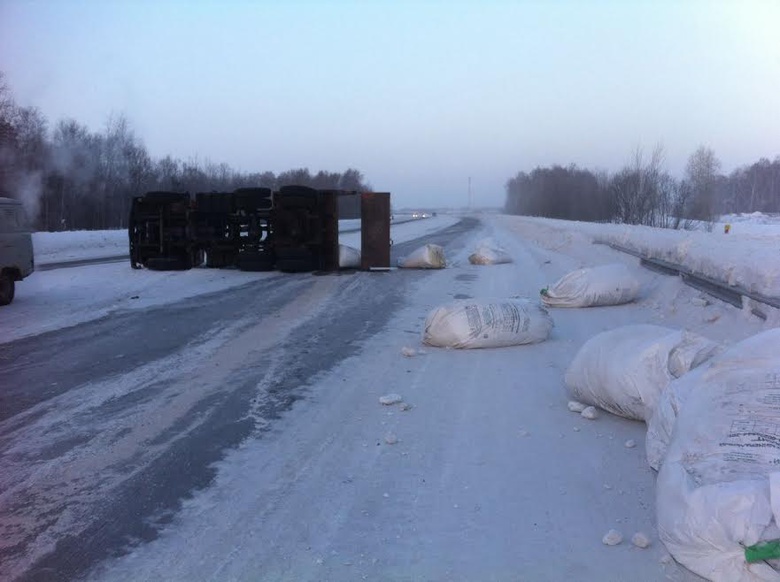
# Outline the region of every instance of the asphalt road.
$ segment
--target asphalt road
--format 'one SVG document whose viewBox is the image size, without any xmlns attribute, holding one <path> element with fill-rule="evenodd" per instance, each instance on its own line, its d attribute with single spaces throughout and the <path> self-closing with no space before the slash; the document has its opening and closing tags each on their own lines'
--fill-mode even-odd
<svg viewBox="0 0 780 582">
<path fill-rule="evenodd" d="M 80 578 L 103 559 L 123 554 L 127 548 L 153 539 L 193 492 L 209 486 L 217 472 L 213 465 L 244 440 L 270 430 L 285 430 L 279 415 L 306 395 L 309 381 L 355 353 L 360 343 L 383 328 L 402 304 L 407 287 L 428 274 L 423 271 L 400 271 L 393 273 L 359 273 L 336 275 L 279 275 L 238 288 L 148 310 L 119 313 L 81 325 L 5 344 L 0 362 L 0 528 L 0 580 L 71 580 Z M 462 248 L 478 221 L 468 218 L 436 234 L 393 247 L 393 261 L 425 242 L 435 242 L 452 251 Z"/>
</svg>

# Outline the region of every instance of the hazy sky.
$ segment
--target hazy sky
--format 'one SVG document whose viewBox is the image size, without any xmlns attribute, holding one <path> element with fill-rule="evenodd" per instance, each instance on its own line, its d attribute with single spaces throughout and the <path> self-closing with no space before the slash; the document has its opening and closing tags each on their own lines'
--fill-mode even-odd
<svg viewBox="0 0 780 582">
<path fill-rule="evenodd" d="M 260 1 L 0 0 L 0 64 L 19 104 L 38 106 L 51 122 L 70 116 L 98 131 L 111 113 L 124 113 L 153 156 L 200 157 L 241 169 L 278 172 L 295 167 L 340 171 L 358 167 L 377 190 L 392 191 L 395 204 L 466 204 L 469 175 L 476 204 L 503 204 L 505 181 L 519 171 L 555 163 L 618 170 L 638 144 L 649 150 L 662 141 L 669 171 L 679 176 L 689 154 L 700 144 L 712 146 L 726 170 L 780 153 L 780 0 L 744 1 L 548 1 L 544 2 Z"/>
</svg>

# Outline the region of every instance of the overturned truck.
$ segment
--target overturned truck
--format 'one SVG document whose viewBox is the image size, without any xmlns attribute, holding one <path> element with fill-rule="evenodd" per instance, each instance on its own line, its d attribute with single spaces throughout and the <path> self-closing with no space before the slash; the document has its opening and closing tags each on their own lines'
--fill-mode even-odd
<svg viewBox="0 0 780 582">
<path fill-rule="evenodd" d="M 242 188 L 230 193 L 211 192 L 207 193 L 149 192 L 132 200 L 129 224 L 130 265 L 135 269 L 184 270 L 199 266 L 218 268 L 232 267 L 247 271 L 279 270 L 289 272 L 334 271 L 339 268 L 339 200 L 345 197 L 359 197 L 361 217 L 361 266 L 364 270 L 387 269 L 390 264 L 390 195 L 385 193 L 318 190 L 302 186 L 285 186 L 275 192 L 266 188 Z"/>
</svg>

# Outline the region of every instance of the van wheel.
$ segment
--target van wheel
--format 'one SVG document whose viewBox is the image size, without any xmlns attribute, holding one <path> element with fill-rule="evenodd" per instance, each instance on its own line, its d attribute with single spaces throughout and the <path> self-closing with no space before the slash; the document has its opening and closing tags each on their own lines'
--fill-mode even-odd
<svg viewBox="0 0 780 582">
<path fill-rule="evenodd" d="M 9 274 L 2 274 L 0 277 L 0 305 L 8 305 L 13 301 L 15 293 L 15 281 Z"/>
</svg>

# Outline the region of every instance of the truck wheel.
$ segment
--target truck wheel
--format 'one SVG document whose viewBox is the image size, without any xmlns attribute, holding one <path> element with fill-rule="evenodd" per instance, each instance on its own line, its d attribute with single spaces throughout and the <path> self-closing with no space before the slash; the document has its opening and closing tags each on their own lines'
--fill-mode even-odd
<svg viewBox="0 0 780 582">
<path fill-rule="evenodd" d="M 290 273 L 296 273 L 311 272 L 317 270 L 313 260 L 301 259 L 286 259 L 277 261 L 277 267 L 280 271 Z"/>
<path fill-rule="evenodd" d="M 234 201 L 234 206 L 236 210 L 241 209 L 261 209 L 266 210 L 272 208 L 272 190 L 268 188 L 239 188 L 233 193 Z"/>
<path fill-rule="evenodd" d="M 205 258 L 205 252 L 202 250 L 192 251 L 190 263 L 193 268 L 204 266 Z"/>
<path fill-rule="evenodd" d="M 8 274 L 2 274 L 0 277 L 0 305 L 8 305 L 13 301 L 15 293 L 15 280 Z"/>
<path fill-rule="evenodd" d="M 252 271 L 256 272 L 265 271 L 271 271 L 275 268 L 273 256 L 264 256 L 242 257 L 239 255 L 237 262 L 238 269 L 242 271 Z"/>
<path fill-rule="evenodd" d="M 213 251 L 211 250 L 206 252 L 206 266 L 210 268 L 221 268 L 227 265 L 223 254 L 218 251 Z"/>
<path fill-rule="evenodd" d="M 287 209 L 294 208 L 317 209 L 320 198 L 317 190 L 308 187 L 298 186 L 285 186 L 279 189 L 276 206 Z"/>
<path fill-rule="evenodd" d="M 162 271 L 175 270 L 187 270 L 192 266 L 187 259 L 178 257 L 155 257 L 147 260 L 146 267 L 150 270 Z"/>
<path fill-rule="evenodd" d="M 282 248 L 277 250 L 277 258 L 276 265 L 279 270 L 285 272 L 308 272 L 317 270 L 318 267 L 313 254 L 310 250 L 303 248 Z"/>
<path fill-rule="evenodd" d="M 189 199 L 189 194 L 176 192 L 164 191 L 153 191 L 145 194 L 142 198 L 160 203 L 171 203 L 180 202 L 186 199 Z"/>
</svg>

